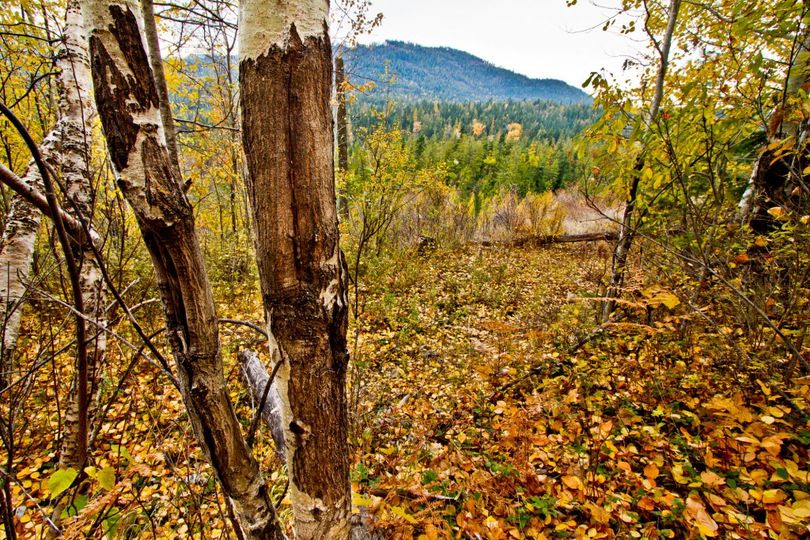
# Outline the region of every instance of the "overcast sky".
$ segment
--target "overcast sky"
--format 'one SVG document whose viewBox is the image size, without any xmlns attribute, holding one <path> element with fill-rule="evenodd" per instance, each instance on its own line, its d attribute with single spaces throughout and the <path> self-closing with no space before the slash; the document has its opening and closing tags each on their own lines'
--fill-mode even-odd
<svg viewBox="0 0 810 540">
<path fill-rule="evenodd" d="M 446 46 L 466 51 L 499 66 L 536 78 L 558 78 L 578 88 L 592 71 L 606 68 L 618 75 L 624 60 L 633 50 L 633 42 L 613 31 L 603 32 L 600 27 L 612 11 L 594 6 L 591 0 L 579 0 L 576 6 L 568 8 L 564 0 L 372 0 L 372 13 L 383 12 L 383 24 L 369 36 L 360 37 L 362 43 L 402 40 L 428 46 Z M 615 5 L 617 0 L 600 0 L 599 5 Z"/>
</svg>

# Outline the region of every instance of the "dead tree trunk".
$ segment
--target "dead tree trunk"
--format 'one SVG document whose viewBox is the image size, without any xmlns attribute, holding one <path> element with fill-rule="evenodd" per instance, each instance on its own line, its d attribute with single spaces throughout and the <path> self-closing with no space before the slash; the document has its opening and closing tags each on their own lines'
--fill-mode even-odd
<svg viewBox="0 0 810 540">
<path fill-rule="evenodd" d="M 631 181 L 618 238 L 613 254 L 611 280 L 606 292 L 606 298 L 603 304 L 602 317 L 602 322 L 607 322 L 616 306 L 616 300 L 619 296 L 621 288 L 624 282 L 628 259 L 636 231 L 640 224 L 640 220 L 634 222 L 636 209 L 638 201 L 638 193 L 645 164 L 644 150 L 642 150 L 631 173 Z M 682 0 L 671 0 L 668 12 L 668 19 L 664 37 L 660 45 L 653 39 L 659 55 L 659 64 L 656 78 L 655 91 L 649 110 L 646 114 L 645 121 L 648 134 L 652 129 L 652 125 L 657 119 L 663 97 L 664 85 L 669 62 L 669 57 L 675 28 Z"/>
<path fill-rule="evenodd" d="M 154 266 L 163 304 L 169 340 L 176 360 L 183 398 L 197 439 L 213 467 L 234 510 L 237 524 L 246 539 L 283 538 L 263 478 L 242 434 L 228 395 L 220 355 L 217 319 L 210 286 L 194 224 L 192 208 L 183 191 L 181 179 L 176 177 L 164 139 L 159 100 L 144 41 L 142 12 L 135 0 L 83 0 L 82 7 L 90 40 L 91 62 L 96 101 L 112 162 L 118 176 L 118 184 L 134 213 Z"/>
<path fill-rule="evenodd" d="M 238 357 L 246 384 L 260 416 L 270 430 L 279 458 L 285 461 L 286 455 L 284 436 L 284 426 L 282 417 L 283 403 L 278 392 L 278 385 L 273 384 L 272 374 L 268 373 L 264 364 L 256 352 L 249 350 L 243 350 L 238 353 Z"/>
<path fill-rule="evenodd" d="M 296 539 L 348 539 L 351 499 L 350 495 L 345 384 L 347 364 L 346 335 L 348 308 L 345 260 L 340 250 L 335 198 L 333 132 L 330 102 L 332 60 L 327 25 L 329 5 L 327 0 L 243 0 L 240 13 L 240 77 L 243 141 L 248 169 L 248 191 L 253 211 L 257 257 L 273 363 L 284 362 L 276 376 L 285 430 L 285 441 Z"/>
</svg>

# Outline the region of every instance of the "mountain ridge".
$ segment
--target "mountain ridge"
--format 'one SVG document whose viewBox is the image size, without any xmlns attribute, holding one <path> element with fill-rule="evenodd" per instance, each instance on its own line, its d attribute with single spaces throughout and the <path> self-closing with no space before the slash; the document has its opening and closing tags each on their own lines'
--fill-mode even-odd
<svg viewBox="0 0 810 540">
<path fill-rule="evenodd" d="M 371 94 L 371 99 L 386 97 L 407 101 L 426 100 L 456 101 L 547 100 L 562 103 L 583 103 L 592 101 L 591 97 L 583 91 L 557 79 L 535 79 L 498 66 L 464 51 L 447 47 L 429 47 L 402 41 L 387 41 L 379 44 L 361 45 L 344 51 L 343 55 L 349 79 L 356 84 L 371 81 L 377 82 L 377 87 Z M 391 86 L 384 84 L 386 65 L 390 74 L 397 77 Z"/>
</svg>

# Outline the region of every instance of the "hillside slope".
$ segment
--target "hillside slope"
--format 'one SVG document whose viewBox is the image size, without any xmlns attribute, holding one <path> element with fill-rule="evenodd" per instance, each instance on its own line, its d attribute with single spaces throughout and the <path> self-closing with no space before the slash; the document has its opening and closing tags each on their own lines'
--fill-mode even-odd
<svg viewBox="0 0 810 540">
<path fill-rule="evenodd" d="M 389 41 L 383 44 L 356 47 L 343 53 L 349 78 L 356 83 L 373 81 L 379 84 L 373 96 L 380 97 L 384 94 L 400 100 L 482 101 L 493 100 L 547 100 L 563 103 L 575 103 L 590 102 L 591 98 L 583 91 L 557 79 L 534 79 L 496 66 L 482 59 L 462 51 L 445 47 L 437 48 L 396 41 Z M 396 82 L 390 87 L 382 83 L 387 65 L 391 75 L 396 75 Z"/>
</svg>

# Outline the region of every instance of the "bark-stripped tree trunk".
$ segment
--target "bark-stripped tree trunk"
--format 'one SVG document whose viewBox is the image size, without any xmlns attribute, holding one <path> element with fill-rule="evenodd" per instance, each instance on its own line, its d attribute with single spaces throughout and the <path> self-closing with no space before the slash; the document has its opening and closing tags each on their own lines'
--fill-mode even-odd
<svg viewBox="0 0 810 540">
<path fill-rule="evenodd" d="M 212 294 L 195 228 L 192 208 L 183 191 L 181 179 L 175 176 L 164 138 L 158 95 L 144 42 L 142 11 L 135 0 L 83 0 L 82 8 L 90 38 L 91 63 L 96 101 L 113 165 L 119 177 L 118 184 L 134 213 L 154 265 L 163 304 L 169 340 L 176 360 L 183 398 L 196 436 L 232 504 L 237 524 L 245 539 L 283 538 L 264 480 L 242 434 L 228 395 L 220 355 L 217 319 Z"/>
<path fill-rule="evenodd" d="M 635 235 L 636 230 L 641 223 L 634 223 L 640 183 L 645 164 L 644 149 L 634 164 L 630 185 L 618 238 L 613 254 L 611 280 L 606 292 L 606 298 L 602 307 L 602 322 L 607 322 L 615 308 L 624 280 L 629 255 Z M 668 19 L 664 37 L 660 46 L 656 43 L 659 55 L 659 64 L 657 72 L 654 96 L 645 118 L 648 134 L 652 129 L 652 125 L 657 119 L 663 97 L 664 84 L 668 67 L 672 40 L 682 0 L 671 0 L 668 12 Z"/>
<path fill-rule="evenodd" d="M 279 458 L 285 461 L 286 455 L 284 436 L 284 426 L 282 416 L 283 405 L 278 392 L 278 385 L 272 384 L 271 375 L 257 353 L 251 350 L 243 350 L 238 353 L 238 359 L 241 365 L 246 384 L 256 405 L 258 412 L 270 430 Z"/>
<path fill-rule="evenodd" d="M 275 377 L 282 406 L 295 535 L 302 539 L 346 539 L 350 533 L 350 495 L 345 384 L 347 367 L 346 330 L 348 309 L 345 260 L 340 250 L 334 179 L 334 140 L 330 100 L 332 76 L 331 48 L 327 26 L 329 6 L 328 0 L 244 0 L 240 10 L 240 77 L 243 141 L 248 169 L 248 190 L 253 212 L 257 255 L 272 361 L 283 363 Z"/>
</svg>

